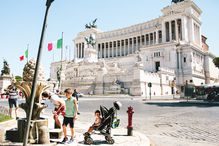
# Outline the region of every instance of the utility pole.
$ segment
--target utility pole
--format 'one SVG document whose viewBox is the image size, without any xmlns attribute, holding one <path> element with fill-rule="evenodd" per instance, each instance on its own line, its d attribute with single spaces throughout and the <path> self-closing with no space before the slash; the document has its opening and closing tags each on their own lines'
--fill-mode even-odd
<svg viewBox="0 0 219 146">
<path fill-rule="evenodd" d="M 34 74 L 33 83 L 32 81 L 31 97 L 30 95 L 31 100 L 30 104 L 29 114 L 27 121 L 26 133 L 25 133 L 23 142 L 23 146 L 26 146 L 28 142 L 29 133 L 31 120 L 32 116 L 34 101 L 36 89 L 37 81 L 37 79 L 39 68 L 41 56 L 42 46 L 44 40 L 45 28 L 46 30 L 47 17 L 51 3 L 55 0 L 47 0 L 46 5 L 46 11 L 45 13 L 43 25 L 41 35 L 39 46 L 37 58 L 36 62 L 36 66 Z"/>
</svg>

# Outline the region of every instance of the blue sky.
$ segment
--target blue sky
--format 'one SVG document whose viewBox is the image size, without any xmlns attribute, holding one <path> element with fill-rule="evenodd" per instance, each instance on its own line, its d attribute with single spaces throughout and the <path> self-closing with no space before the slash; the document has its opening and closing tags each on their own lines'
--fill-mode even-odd
<svg viewBox="0 0 219 146">
<path fill-rule="evenodd" d="M 160 10 L 171 3 L 171 0 L 103 0 L 92 0 L 92 2 L 87 0 L 55 0 L 52 4 L 48 18 L 42 57 L 41 64 L 42 62 L 46 74 L 46 78 L 49 78 L 50 63 L 53 61 L 53 53 L 47 51 L 47 46 L 48 42 L 54 42 L 61 37 L 61 33 L 64 32 L 64 45 L 71 49 L 70 54 L 64 53 L 64 58 L 69 59 L 69 55 L 73 59 L 73 40 L 77 34 L 79 32 L 84 30 L 84 25 L 97 18 L 97 27 L 103 31 L 107 31 L 145 22 L 163 15 Z M 44 14 L 46 9 L 45 4 L 46 0 L 21 0 L 17 1 L 1 0 L 0 11 L 0 33 L 1 37 L 0 42 L 0 69 L 2 69 L 3 63 L 3 58 L 7 60 L 14 75 L 21 75 L 24 65 L 26 61 L 19 61 L 19 56 L 23 55 L 29 43 L 29 54 L 30 58 L 36 58 L 38 49 Z M 218 41 L 219 27 L 219 0 L 194 0 L 197 5 L 203 10 L 202 17 L 202 34 L 208 37 L 207 43 L 210 45 L 210 51 L 219 57 L 219 45 Z M 60 60 L 60 50 L 54 49 L 54 60 L 56 61 Z M 64 52 L 66 49 L 64 46 Z"/>
</svg>

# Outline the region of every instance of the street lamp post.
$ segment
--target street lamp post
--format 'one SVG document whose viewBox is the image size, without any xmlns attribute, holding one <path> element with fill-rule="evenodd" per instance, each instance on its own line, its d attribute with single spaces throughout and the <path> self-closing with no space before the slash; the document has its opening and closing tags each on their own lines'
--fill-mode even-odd
<svg viewBox="0 0 219 146">
<path fill-rule="evenodd" d="M 27 124 L 26 131 L 23 142 L 23 146 L 26 146 L 28 142 L 29 131 L 30 129 L 30 125 L 33 109 L 34 99 L 36 90 L 37 80 L 38 73 L 40 61 L 41 55 L 42 45 L 44 40 L 44 36 L 46 27 L 47 17 L 51 3 L 55 0 L 47 0 L 46 5 L 46 11 L 45 13 L 43 25 L 41 35 L 39 46 L 37 58 L 36 62 L 36 66 L 34 74 L 33 83 L 32 81 L 31 97 L 30 96 L 31 100 L 29 112 L 29 115 L 27 120 Z"/>
</svg>

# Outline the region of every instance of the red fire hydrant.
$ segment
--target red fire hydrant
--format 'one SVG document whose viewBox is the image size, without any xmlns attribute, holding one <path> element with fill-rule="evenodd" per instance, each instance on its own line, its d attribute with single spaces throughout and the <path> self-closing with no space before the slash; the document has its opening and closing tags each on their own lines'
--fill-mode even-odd
<svg viewBox="0 0 219 146">
<path fill-rule="evenodd" d="M 132 121 L 132 117 L 134 112 L 133 107 L 129 106 L 131 107 L 128 107 L 127 114 L 128 112 L 128 121 L 127 132 L 128 136 L 132 136 L 133 134 L 132 130 L 133 131 Z"/>
</svg>

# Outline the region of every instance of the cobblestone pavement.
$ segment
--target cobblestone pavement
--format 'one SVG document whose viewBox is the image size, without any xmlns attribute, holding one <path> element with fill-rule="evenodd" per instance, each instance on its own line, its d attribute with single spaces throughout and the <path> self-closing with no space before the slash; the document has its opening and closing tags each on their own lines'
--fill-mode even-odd
<svg viewBox="0 0 219 146">
<path fill-rule="evenodd" d="M 112 107 L 112 102 L 116 100 L 121 101 L 123 105 L 122 109 L 118 112 L 118 116 L 121 120 L 121 127 L 126 128 L 127 124 L 127 107 L 131 105 L 134 109 L 133 122 L 134 131 L 139 131 L 144 134 L 148 136 L 153 143 L 157 146 L 219 146 L 219 104 L 210 104 L 201 102 L 195 103 L 191 103 L 181 102 L 181 100 L 162 100 L 142 101 L 142 98 L 137 98 L 127 97 L 123 98 L 117 97 L 104 97 L 106 98 L 98 97 L 84 97 L 80 99 L 79 105 L 79 109 L 81 113 L 79 117 L 80 121 L 91 123 L 93 120 L 93 111 L 99 108 L 99 105 L 104 105 L 107 107 Z M 51 113 L 51 109 L 47 109 L 46 113 Z"/>
<path fill-rule="evenodd" d="M 177 104 L 186 106 L 184 108 L 180 108 L 176 106 L 173 109 L 174 111 L 161 115 L 152 118 L 150 124 L 144 129 L 148 131 L 147 134 L 156 145 L 163 146 L 219 146 L 219 121 L 218 115 L 219 113 L 219 106 L 212 106 L 206 105 L 206 108 L 203 104 L 201 105 L 197 105 L 193 106 L 186 103 L 175 103 Z"/>
</svg>

